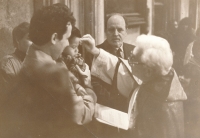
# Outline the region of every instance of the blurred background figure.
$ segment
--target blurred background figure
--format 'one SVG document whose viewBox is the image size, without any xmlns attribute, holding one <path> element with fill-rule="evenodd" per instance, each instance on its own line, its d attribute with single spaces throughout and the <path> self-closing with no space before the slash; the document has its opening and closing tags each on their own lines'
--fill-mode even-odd
<svg viewBox="0 0 200 138">
<path fill-rule="evenodd" d="M 155 32 L 155 35 L 162 37 L 168 40 L 169 43 L 169 39 L 170 40 L 172 36 L 174 36 L 177 30 L 178 26 L 178 25 L 177 21 L 173 20 L 169 20 L 171 21 L 167 22 L 167 26 L 165 31 L 162 30 Z"/>
<path fill-rule="evenodd" d="M 177 72 L 178 75 L 182 75 L 183 73 L 183 61 L 187 46 L 193 41 L 194 41 L 195 37 L 195 32 L 193 28 L 192 29 L 191 21 L 189 17 L 185 17 L 180 21 L 176 32 L 174 37 L 174 41 L 175 41 L 172 47 L 173 47 L 174 53 L 174 67 Z"/>
<path fill-rule="evenodd" d="M 1 62 L 1 69 L 0 67 L 1 75 L 1 87 L 2 91 L 6 91 L 11 85 L 12 87 L 12 81 L 13 83 L 14 79 L 21 69 L 22 63 L 26 55 L 26 52 L 29 47 L 32 43 L 29 39 L 29 23 L 25 22 L 23 22 L 14 28 L 12 32 L 13 42 L 15 49 L 14 53 L 4 56 Z"/>
<path fill-rule="evenodd" d="M 176 46 L 175 42 L 176 42 L 175 36 L 177 32 L 178 24 L 176 20 L 169 20 L 171 21 L 167 22 L 167 25 L 166 30 L 162 30 L 155 32 L 155 35 L 166 39 L 169 43 L 172 51 L 173 51 L 173 56 L 174 54 L 174 50 Z"/>
<path fill-rule="evenodd" d="M 174 38 L 176 34 L 178 26 L 178 25 L 177 21 L 173 20 L 171 20 L 168 25 L 167 27 L 168 37 L 167 39 L 170 44 L 172 51 L 174 52 L 175 41 L 176 41 Z"/>
<path fill-rule="evenodd" d="M 200 126 L 200 109 L 199 111 L 200 103 L 200 28 L 198 28 L 196 32 L 196 37 L 195 41 L 190 44 L 187 48 L 184 60 L 184 78 L 182 78 L 182 85 L 183 85 L 188 98 L 188 100 L 184 102 L 185 112 L 185 126 L 186 138 L 199 138 L 200 136 L 199 130 Z"/>
</svg>

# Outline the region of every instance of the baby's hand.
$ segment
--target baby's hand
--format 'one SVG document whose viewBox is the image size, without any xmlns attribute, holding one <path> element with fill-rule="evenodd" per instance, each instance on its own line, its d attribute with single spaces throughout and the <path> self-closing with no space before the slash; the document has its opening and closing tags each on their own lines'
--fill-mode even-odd
<svg viewBox="0 0 200 138">
<path fill-rule="evenodd" d="M 85 63 L 84 62 L 85 66 L 85 71 L 83 71 L 77 64 L 76 67 L 77 69 L 80 74 L 84 77 L 90 77 L 91 76 L 89 68 L 89 66 Z"/>
<path fill-rule="evenodd" d="M 89 68 L 89 66 L 85 63 L 84 63 L 86 66 L 85 71 L 82 71 L 78 65 L 76 65 L 77 70 L 78 70 L 82 77 L 83 81 L 86 86 L 91 87 L 91 74 Z"/>
<path fill-rule="evenodd" d="M 74 86 L 77 94 L 78 96 L 82 96 L 87 95 L 87 93 L 83 87 L 79 84 L 75 84 L 75 86 Z"/>
</svg>

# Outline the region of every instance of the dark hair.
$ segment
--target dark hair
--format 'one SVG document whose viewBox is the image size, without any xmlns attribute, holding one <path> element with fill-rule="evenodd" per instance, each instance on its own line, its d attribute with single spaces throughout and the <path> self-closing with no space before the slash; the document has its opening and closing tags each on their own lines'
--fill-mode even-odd
<svg viewBox="0 0 200 138">
<path fill-rule="evenodd" d="M 181 19 L 178 26 L 182 27 L 187 25 L 187 26 L 191 27 L 191 21 L 189 17 L 184 17 L 186 18 Z"/>
<path fill-rule="evenodd" d="M 70 43 L 72 39 L 74 37 L 76 37 L 81 38 L 81 34 L 79 29 L 74 26 L 72 28 L 71 36 L 69 38 Z M 83 50 L 81 45 L 79 44 L 78 48 L 80 53 L 82 54 Z"/>
<path fill-rule="evenodd" d="M 63 35 L 66 31 L 66 25 L 69 21 L 70 22 L 72 23 L 72 27 L 75 23 L 75 19 L 73 16 L 73 14 L 67 6 L 63 4 L 59 3 L 49 6 L 45 7 L 44 7 L 36 12 L 33 16 L 30 23 L 30 38 L 33 43 L 40 46 L 45 44 L 45 43 L 49 42 L 53 33 L 57 33 L 59 39 L 62 39 Z"/>
<path fill-rule="evenodd" d="M 128 22 L 127 18 L 123 15 L 119 13 L 111 13 L 113 14 L 109 14 L 106 18 L 105 27 L 106 30 L 107 28 L 107 23 L 109 18 L 115 15 L 119 15 L 120 16 L 124 19 L 125 23 L 125 28 L 128 28 Z"/>
<path fill-rule="evenodd" d="M 22 39 L 28 32 L 29 34 L 29 28 L 30 24 L 27 22 L 22 22 L 22 23 L 15 27 L 12 32 L 13 42 L 14 47 L 17 47 L 18 45 L 18 41 Z"/>
<path fill-rule="evenodd" d="M 69 39 L 74 38 L 72 37 L 76 37 L 81 38 L 81 34 L 79 29 L 74 26 L 73 25 L 71 35 Z"/>
</svg>

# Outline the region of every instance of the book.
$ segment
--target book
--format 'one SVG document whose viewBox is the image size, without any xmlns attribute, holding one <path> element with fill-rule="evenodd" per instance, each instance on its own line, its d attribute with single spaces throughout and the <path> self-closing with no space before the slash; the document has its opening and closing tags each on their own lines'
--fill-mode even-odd
<svg viewBox="0 0 200 138">
<path fill-rule="evenodd" d="M 136 101 L 137 94 L 139 89 L 139 85 L 138 88 L 136 88 L 131 97 L 129 102 L 128 113 L 123 112 L 109 107 L 107 106 L 102 105 L 97 103 L 96 106 L 95 112 L 95 116 L 96 120 L 102 123 L 113 126 L 114 127 L 120 128 L 126 130 L 128 130 L 129 126 L 130 116 L 131 116 L 131 112 Z"/>
<path fill-rule="evenodd" d="M 102 105 L 97 103 L 96 106 L 95 118 L 100 122 L 103 123 L 116 127 L 127 130 L 129 125 L 128 113 L 123 112 L 106 106 Z"/>
</svg>

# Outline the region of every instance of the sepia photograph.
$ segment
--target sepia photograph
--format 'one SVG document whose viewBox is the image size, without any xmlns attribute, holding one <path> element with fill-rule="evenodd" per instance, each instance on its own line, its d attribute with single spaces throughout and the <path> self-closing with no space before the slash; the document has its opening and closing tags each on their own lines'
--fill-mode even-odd
<svg viewBox="0 0 200 138">
<path fill-rule="evenodd" d="M 200 138 L 200 12 L 200 0 L 0 0 L 0 138 Z"/>
</svg>

